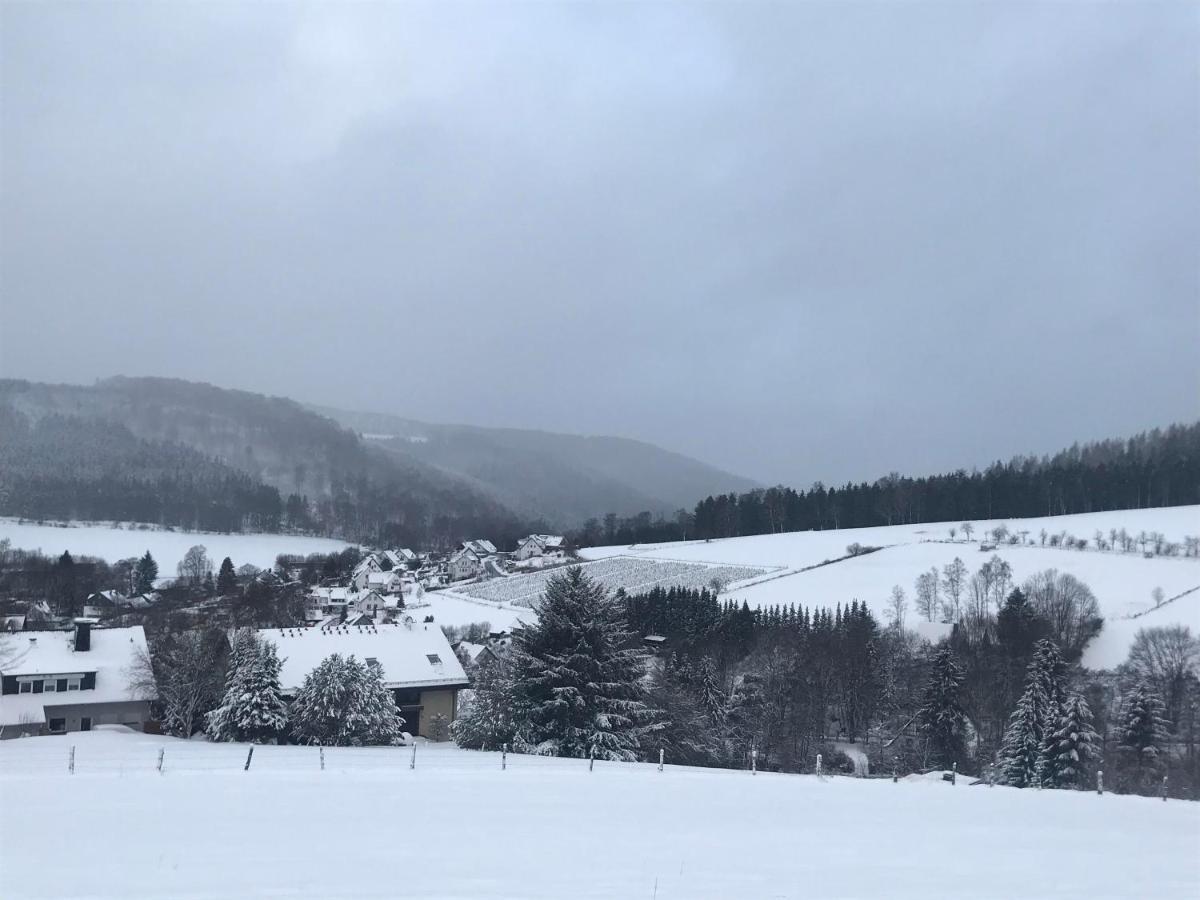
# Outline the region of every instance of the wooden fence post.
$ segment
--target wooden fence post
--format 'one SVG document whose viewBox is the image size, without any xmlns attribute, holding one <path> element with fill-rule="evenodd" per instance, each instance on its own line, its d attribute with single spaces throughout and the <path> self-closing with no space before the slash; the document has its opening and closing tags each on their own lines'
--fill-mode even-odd
<svg viewBox="0 0 1200 900">
<path fill-rule="evenodd" d="M 158 752 L 157 767 L 157 771 L 161 774 L 163 770 L 164 757 L 165 753 L 165 748 L 160 747 Z"/>
<path fill-rule="evenodd" d="M 596 746 L 592 745 L 589 752 L 589 772 L 593 770 L 594 766 L 595 756 L 595 747 Z"/>
<path fill-rule="evenodd" d="M 757 767 L 757 759 L 758 753 L 757 748 L 752 748 L 751 757 L 752 771 L 752 775 L 756 775 Z"/>
<path fill-rule="evenodd" d="M 818 778 L 822 778 L 822 755 L 817 753 L 816 762 L 816 774 Z"/>
<path fill-rule="evenodd" d="M 415 765 L 417 749 L 417 746 L 414 740 L 412 747 L 412 752 L 410 762 L 410 769 L 415 769 Z"/>
<path fill-rule="evenodd" d="M 952 786 L 956 785 L 957 771 L 957 762 L 952 762 L 951 783 Z"/>
<path fill-rule="evenodd" d="M 322 745 L 319 749 L 319 755 L 320 767 L 321 771 L 325 771 L 325 757 L 324 748 Z"/>
<path fill-rule="evenodd" d="M 502 744 L 502 770 L 506 770 L 507 748 L 507 743 Z"/>
<path fill-rule="evenodd" d="M 661 747 L 659 753 L 658 771 L 663 772 L 664 764 L 665 750 Z"/>
<path fill-rule="evenodd" d="M 1097 794 L 1102 796 L 1104 792 L 1103 783 L 1103 770 L 1097 770 Z"/>
<path fill-rule="evenodd" d="M 75 767 L 75 752 L 76 748 L 73 744 L 70 748 L 69 757 L 69 773 L 74 775 Z"/>
<path fill-rule="evenodd" d="M 893 757 L 893 783 L 898 783 L 898 755 Z"/>
<path fill-rule="evenodd" d="M 254 748 L 252 745 L 249 749 L 245 764 L 244 765 L 244 771 L 248 771 L 250 769 Z"/>
</svg>

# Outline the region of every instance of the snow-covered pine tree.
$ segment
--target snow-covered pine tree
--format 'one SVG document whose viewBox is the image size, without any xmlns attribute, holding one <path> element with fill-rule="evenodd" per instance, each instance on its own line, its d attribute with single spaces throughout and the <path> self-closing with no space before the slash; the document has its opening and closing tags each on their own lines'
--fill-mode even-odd
<svg viewBox="0 0 1200 900">
<path fill-rule="evenodd" d="M 346 723 L 347 713 L 352 711 L 353 676 L 350 672 L 345 658 L 335 653 L 327 657 L 306 676 L 292 703 L 291 710 L 291 733 L 298 743 L 331 746 L 349 744 Z"/>
<path fill-rule="evenodd" d="M 592 747 L 600 759 L 633 760 L 638 757 L 642 737 L 656 727 L 654 712 L 647 706 L 642 679 L 645 673 L 644 652 L 630 645 L 632 635 L 624 620 L 621 606 L 603 587 L 575 565 L 549 578 L 536 624 L 519 632 L 514 641 L 514 676 L 517 695 L 527 708 L 526 717 L 530 741 L 539 752 L 586 758 Z"/>
<path fill-rule="evenodd" d="M 368 662 L 364 664 L 357 664 L 359 697 L 361 709 L 362 729 L 358 735 L 358 743 L 365 745 L 393 744 L 400 738 L 404 722 L 397 707 L 393 693 L 384 684 L 382 667 L 377 663 Z M 356 662 L 352 656 L 350 662 Z"/>
<path fill-rule="evenodd" d="M 1146 682 L 1137 682 L 1125 700 L 1120 734 L 1119 747 L 1122 766 L 1121 784 L 1124 790 L 1143 792 L 1151 788 L 1161 766 L 1160 757 L 1161 749 L 1167 738 L 1168 728 L 1163 701 Z"/>
<path fill-rule="evenodd" d="M 277 741 L 287 730 L 287 708 L 282 698 L 279 679 L 281 666 L 274 644 L 258 641 L 251 632 L 249 637 L 242 635 L 235 639 L 237 644 L 231 656 L 231 670 L 225 695 L 220 706 L 208 715 L 208 731 L 213 740 L 250 742 L 262 744 Z"/>
<path fill-rule="evenodd" d="M 469 699 L 463 704 L 458 717 L 451 725 L 452 736 L 459 746 L 469 749 L 496 750 L 506 744 L 513 746 L 516 742 L 516 718 L 514 714 L 515 695 L 511 671 L 507 658 L 482 663 L 475 671 Z"/>
<path fill-rule="evenodd" d="M 1025 689 L 1009 721 L 999 755 L 999 763 L 1003 779 L 1010 785 L 1022 787 L 1039 785 L 1044 762 L 1044 741 L 1057 730 L 1066 696 L 1067 666 L 1056 644 L 1045 638 L 1035 644 L 1034 655 L 1027 669 Z"/>
<path fill-rule="evenodd" d="M 935 764 L 948 767 L 956 762 L 960 762 L 965 754 L 964 730 L 965 716 L 960 704 L 959 695 L 964 674 L 949 647 L 943 647 L 934 658 L 929 682 L 925 689 L 922 704 L 917 716 L 920 726 L 927 737 L 930 756 Z"/>
<path fill-rule="evenodd" d="M 1001 777 L 1005 783 L 1018 787 L 1036 786 L 1042 766 L 1042 741 L 1047 701 L 1040 681 L 1032 675 L 1033 663 L 1031 663 L 1031 675 L 1026 688 L 1010 718 L 999 755 Z"/>
<path fill-rule="evenodd" d="M 1040 780 L 1043 787 L 1064 788 L 1079 788 L 1087 786 L 1088 765 L 1099 753 L 1098 743 L 1099 738 L 1092 725 L 1092 714 L 1086 701 L 1080 694 L 1070 694 L 1062 706 L 1056 728 L 1047 732 L 1043 739 Z"/>
<path fill-rule="evenodd" d="M 1042 639 L 1035 644 L 1033 660 L 1033 664 L 1044 695 L 1051 706 L 1046 709 L 1046 714 L 1056 721 L 1059 709 L 1067 698 L 1067 679 L 1068 667 L 1056 643 L 1048 639 Z"/>
<path fill-rule="evenodd" d="M 338 654 L 331 654 L 307 675 L 293 702 L 291 712 L 293 737 L 301 743 L 329 746 L 357 746 L 393 743 L 400 735 L 404 724 L 392 694 L 383 683 L 380 666 L 360 663 L 354 656 L 345 658 Z"/>
</svg>

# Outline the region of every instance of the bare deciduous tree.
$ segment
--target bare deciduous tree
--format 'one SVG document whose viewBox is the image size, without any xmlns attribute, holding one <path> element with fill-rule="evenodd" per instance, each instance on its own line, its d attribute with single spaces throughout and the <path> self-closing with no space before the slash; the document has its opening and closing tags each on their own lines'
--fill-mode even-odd
<svg viewBox="0 0 1200 900">
<path fill-rule="evenodd" d="M 187 552 L 177 567 L 178 576 L 192 586 L 200 585 L 208 575 L 212 575 L 213 565 L 207 554 L 206 548 L 202 545 L 194 545 Z"/>
<path fill-rule="evenodd" d="M 946 597 L 947 615 L 953 621 L 958 621 L 961 614 L 961 604 L 966 578 L 967 570 L 965 565 L 961 559 L 957 557 L 943 568 L 942 581 L 943 591 Z"/>
<path fill-rule="evenodd" d="M 1135 637 L 1126 666 L 1138 679 L 1150 682 L 1166 703 L 1168 716 L 1173 728 L 1177 728 L 1189 688 L 1194 688 L 1200 669 L 1200 639 L 1193 637 L 1188 627 L 1175 625 L 1140 629 Z"/>
<path fill-rule="evenodd" d="M 936 614 L 940 613 L 939 590 L 940 581 L 937 567 L 920 574 L 917 578 L 915 584 L 916 606 L 919 613 L 925 616 L 928 621 L 932 622 Z"/>
<path fill-rule="evenodd" d="M 893 624 L 898 632 L 903 632 L 907 602 L 903 588 L 899 585 L 895 585 L 892 590 L 888 605 L 889 615 Z"/>
<path fill-rule="evenodd" d="M 1046 619 L 1050 627 L 1050 636 L 1059 646 L 1064 656 L 1069 659 L 1078 659 L 1089 640 L 1101 631 L 1103 621 L 1096 598 L 1088 586 L 1072 575 L 1050 568 L 1031 577 L 1023 584 L 1023 590 L 1035 610 Z"/>
</svg>

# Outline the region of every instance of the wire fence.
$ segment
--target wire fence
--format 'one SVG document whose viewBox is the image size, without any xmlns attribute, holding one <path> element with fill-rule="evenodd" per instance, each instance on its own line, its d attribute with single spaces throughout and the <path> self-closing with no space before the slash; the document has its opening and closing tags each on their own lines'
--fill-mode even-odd
<svg viewBox="0 0 1200 900">
<path fill-rule="evenodd" d="M 662 772 L 671 767 L 664 764 L 537 756 L 501 751 L 463 751 L 451 746 L 421 744 L 393 747 L 334 747 L 191 743 L 172 745 L 145 744 L 128 748 L 115 748 L 110 745 L 64 744 L 50 752 L 43 746 L 26 748 L 5 746 L 0 749 L 0 775 L 43 774 L 83 775 L 100 773 L 126 775 L 144 773 L 168 775 L 173 772 L 257 772 L 303 773 L 445 771 L 551 769 L 592 771 L 598 769 L 618 769 L 636 772 Z"/>
</svg>

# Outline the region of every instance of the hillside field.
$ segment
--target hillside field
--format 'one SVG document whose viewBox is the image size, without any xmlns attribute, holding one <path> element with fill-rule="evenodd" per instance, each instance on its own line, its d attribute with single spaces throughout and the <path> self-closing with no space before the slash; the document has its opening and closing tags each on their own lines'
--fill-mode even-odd
<svg viewBox="0 0 1200 900">
<path fill-rule="evenodd" d="M 793 533 L 665 544 L 588 548 L 579 552 L 584 559 L 595 560 L 617 556 L 778 569 L 779 577 L 760 579 L 750 586 L 733 585 L 721 596 L 757 607 L 787 604 L 831 606 L 856 599 L 866 603 L 883 622 L 892 586 L 899 584 L 909 597 L 908 625 L 916 625 L 920 619 L 914 604 L 914 581 L 921 572 L 944 566 L 958 556 L 972 572 L 995 553 L 1010 563 L 1017 584 L 1035 572 L 1052 567 L 1074 575 L 1092 587 L 1106 620 L 1104 632 L 1090 645 L 1082 662 L 1091 668 L 1108 668 L 1121 663 L 1138 628 L 1154 625 L 1185 624 L 1200 633 L 1200 590 L 1152 611 L 1152 591 L 1160 586 L 1168 599 L 1200 586 L 1200 559 L 1179 557 L 1143 558 L 1142 554 L 1040 547 L 1040 530 L 1092 540 L 1095 530 L 1124 529 L 1131 533 L 1160 532 L 1173 542 L 1200 533 L 1200 507 L 1191 506 L 1004 521 L 1011 532 L 1025 531 L 1039 546 L 1001 546 L 994 551 L 980 553 L 979 537 L 1000 521 L 975 521 L 974 541 L 967 543 L 960 532 L 952 543 L 948 531 L 962 523 L 925 524 Z M 881 551 L 821 566 L 844 555 L 850 543 L 882 547 Z"/>
<path fill-rule="evenodd" d="M 900 781 L 805 776 L 603 763 L 510 755 L 502 772 L 499 755 L 421 743 L 413 769 L 409 748 L 327 749 L 324 771 L 315 748 L 257 747 L 250 771 L 242 770 L 248 747 L 120 733 L 106 730 L 0 743 L 0 868 L 6 900 L 279 897 L 329 900 L 410 896 L 441 900 L 537 900 L 541 898 L 645 898 L 649 900 L 703 900 L 707 898 L 995 898 L 1155 898 L 1193 898 L 1200 892 L 1200 804 L 1084 792 L 1018 790 L 917 777 Z M 52 839 L 65 825 L 85 842 L 77 852 Z M 66 771 L 70 744 L 76 745 L 76 773 Z M 162 775 L 155 770 L 159 747 L 165 749 Z"/>
<path fill-rule="evenodd" d="M 101 557 L 111 564 L 122 558 L 140 556 L 149 550 L 158 563 L 162 577 L 173 576 L 176 566 L 192 545 L 201 544 L 207 548 L 209 557 L 218 561 L 229 555 L 236 567 L 248 563 L 263 568 L 272 568 L 278 553 L 301 554 L 339 552 L 347 546 L 345 542 L 331 539 L 283 534 L 225 534 L 162 530 L 148 528 L 144 530 L 129 526 L 117 527 L 110 523 L 75 523 L 67 525 L 41 524 L 0 517 L 0 540 L 9 539 L 14 549 L 39 550 L 53 558 L 68 550 L 73 556 L 87 555 Z"/>
</svg>

